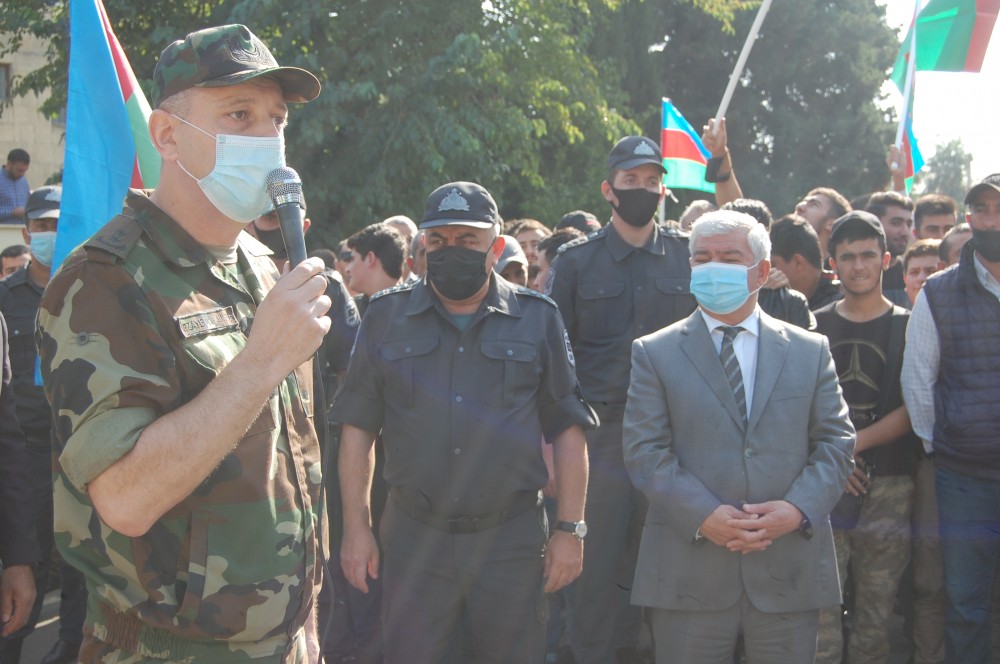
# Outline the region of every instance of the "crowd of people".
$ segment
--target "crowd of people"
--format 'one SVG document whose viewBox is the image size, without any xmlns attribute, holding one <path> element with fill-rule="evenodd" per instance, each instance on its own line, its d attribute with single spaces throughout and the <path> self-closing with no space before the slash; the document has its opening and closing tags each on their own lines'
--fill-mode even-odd
<svg viewBox="0 0 1000 664">
<path fill-rule="evenodd" d="M 939 193 L 908 197 L 897 150 L 888 152 L 888 189 L 851 199 L 829 187 L 808 188 L 793 211 L 778 217 L 740 187 L 722 120 L 703 128 L 716 197 L 692 203 L 676 221 L 655 218 L 664 193 L 659 145 L 644 136 L 625 136 L 611 148 L 600 188 L 610 221 L 575 209 L 553 224 L 530 218 L 504 220 L 491 193 L 476 182 L 452 181 L 430 192 L 419 222 L 397 213 L 289 266 L 277 213 L 261 183 L 232 175 L 282 167 L 288 105 L 316 98 L 320 82 L 306 70 L 280 66 L 246 26 L 231 25 L 194 32 L 164 50 L 155 69 L 150 134 L 163 162 L 157 189 L 130 192 L 121 213 L 51 272 L 62 189 L 27 186 L 28 153 L 14 149 L 0 175 L 0 223 L 22 224 L 25 244 L 3 249 L 0 299 L 4 360 L 0 426 L 2 609 L 0 664 L 16 663 L 48 589 L 60 587 L 60 631 L 43 664 L 70 662 L 595 662 L 886 662 L 892 613 L 905 613 L 913 662 L 987 662 L 994 656 L 990 625 L 1000 543 L 1000 419 L 993 401 L 1000 388 L 1000 174 L 974 185 L 960 203 Z M 303 233 L 311 226 L 302 200 Z"/>
</svg>

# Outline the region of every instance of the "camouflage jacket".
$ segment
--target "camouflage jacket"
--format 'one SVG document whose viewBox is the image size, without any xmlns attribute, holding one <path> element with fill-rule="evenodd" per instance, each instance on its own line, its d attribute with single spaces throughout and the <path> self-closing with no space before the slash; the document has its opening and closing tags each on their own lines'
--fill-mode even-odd
<svg viewBox="0 0 1000 664">
<path fill-rule="evenodd" d="M 325 514 L 318 500 L 321 481 L 320 455 L 312 420 L 311 362 L 301 366 L 280 384 L 236 447 L 190 496 L 171 509 L 142 537 L 130 538 L 110 529 L 94 511 L 86 485 L 134 446 L 145 426 L 194 398 L 243 347 L 256 309 L 277 277 L 265 246 L 241 233 L 237 253 L 241 280 L 140 192 L 132 191 L 124 211 L 69 256 L 45 292 L 39 314 L 37 334 L 45 392 L 53 408 L 57 459 L 55 484 L 55 539 L 64 558 L 86 575 L 89 594 L 87 625 L 94 638 L 136 655 L 186 661 L 241 661 L 283 652 L 310 612 L 321 577 L 321 547 L 326 547 Z"/>
</svg>

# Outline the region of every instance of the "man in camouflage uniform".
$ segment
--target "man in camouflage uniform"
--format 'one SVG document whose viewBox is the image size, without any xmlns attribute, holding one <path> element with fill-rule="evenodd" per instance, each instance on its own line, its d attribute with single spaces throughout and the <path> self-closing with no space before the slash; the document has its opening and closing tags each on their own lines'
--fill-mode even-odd
<svg viewBox="0 0 1000 664">
<path fill-rule="evenodd" d="M 270 206 L 264 191 L 267 172 L 284 164 L 283 130 L 289 102 L 305 102 L 318 96 L 320 82 L 307 71 L 279 66 L 265 46 L 245 26 L 233 25 L 197 31 L 165 48 L 155 69 L 150 134 L 163 160 L 159 186 L 148 198 L 136 190 L 129 194 L 124 212 L 69 256 L 42 299 L 37 335 L 46 394 L 52 405 L 58 459 L 55 482 L 55 532 L 61 554 L 85 575 L 90 596 L 80 661 L 110 663 L 162 661 L 197 663 L 306 662 L 325 538 L 325 517 L 319 501 L 320 455 L 314 427 L 310 357 L 330 327 L 321 260 L 309 259 L 279 278 L 266 248 L 241 230 Z"/>
</svg>

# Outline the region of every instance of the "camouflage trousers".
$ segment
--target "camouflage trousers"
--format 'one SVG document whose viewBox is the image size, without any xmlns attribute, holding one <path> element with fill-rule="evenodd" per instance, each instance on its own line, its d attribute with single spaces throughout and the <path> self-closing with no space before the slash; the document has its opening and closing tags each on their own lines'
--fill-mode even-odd
<svg viewBox="0 0 1000 664">
<path fill-rule="evenodd" d="M 899 583 L 910 556 L 910 517 L 914 483 L 911 476 L 875 476 L 869 489 L 856 527 L 851 531 L 834 530 L 834 540 L 841 582 L 845 581 L 850 569 L 854 590 L 854 606 L 851 632 L 848 636 L 847 661 L 851 664 L 883 663 L 889 654 L 888 626 Z M 841 664 L 843 649 L 842 612 L 838 606 L 820 611 L 816 664 Z"/>
<path fill-rule="evenodd" d="M 306 630 L 301 630 L 294 639 L 287 653 L 260 657 L 251 656 L 240 649 L 237 643 L 227 648 L 223 643 L 215 647 L 207 648 L 182 660 L 167 660 L 123 651 L 108 643 L 99 640 L 85 627 L 84 641 L 78 660 L 83 664 L 93 663 L 108 664 L 242 664 L 246 663 L 259 664 L 310 664 L 307 646 Z"/>
</svg>

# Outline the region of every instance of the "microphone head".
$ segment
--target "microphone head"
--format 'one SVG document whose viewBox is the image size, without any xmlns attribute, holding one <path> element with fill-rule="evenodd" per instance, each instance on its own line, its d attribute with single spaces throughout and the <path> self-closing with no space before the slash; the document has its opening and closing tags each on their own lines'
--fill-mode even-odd
<svg viewBox="0 0 1000 664">
<path fill-rule="evenodd" d="M 299 203 L 302 195 L 302 183 L 296 171 L 289 167 L 280 167 L 271 171 L 268 175 L 266 181 L 267 192 L 277 208 L 278 204 Z"/>
</svg>

